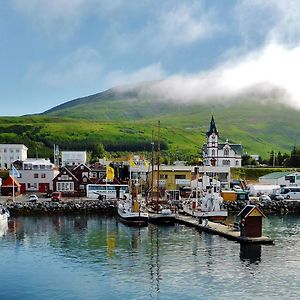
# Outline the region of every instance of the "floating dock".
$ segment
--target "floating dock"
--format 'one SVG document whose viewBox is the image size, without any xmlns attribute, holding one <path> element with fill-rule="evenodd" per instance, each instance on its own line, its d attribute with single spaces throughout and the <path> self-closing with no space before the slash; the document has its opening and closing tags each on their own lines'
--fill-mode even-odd
<svg viewBox="0 0 300 300">
<path fill-rule="evenodd" d="M 264 236 L 260 237 L 240 237 L 240 231 L 232 226 L 225 225 L 209 221 L 206 223 L 200 224 L 199 219 L 189 216 L 177 215 L 175 220 L 179 223 L 187 226 L 194 227 L 203 231 L 224 237 L 230 240 L 236 241 L 240 243 L 259 244 L 274 244 L 274 240 Z"/>
</svg>

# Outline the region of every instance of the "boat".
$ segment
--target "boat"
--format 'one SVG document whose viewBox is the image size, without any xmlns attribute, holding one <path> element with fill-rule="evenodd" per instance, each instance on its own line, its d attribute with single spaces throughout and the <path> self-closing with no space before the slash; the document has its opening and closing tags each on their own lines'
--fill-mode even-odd
<svg viewBox="0 0 300 300">
<path fill-rule="evenodd" d="M 132 226 L 147 226 L 148 224 L 148 213 L 143 211 L 141 208 L 140 201 L 139 203 L 137 191 L 136 189 L 133 193 L 133 194 L 131 199 L 123 199 L 119 200 L 118 207 L 118 216 L 121 222 L 127 225 Z"/>
<path fill-rule="evenodd" d="M 188 199 L 183 205 L 183 212 L 188 215 L 195 217 L 204 219 L 208 219 L 212 221 L 222 221 L 226 219 L 228 215 L 228 211 L 222 208 L 222 204 L 223 200 L 219 193 L 215 193 L 209 190 L 207 194 L 200 199 L 196 198 L 194 199 Z"/>
<path fill-rule="evenodd" d="M 3 206 L 0 206 L 0 227 L 4 227 L 7 226 L 8 220 L 10 216 L 10 214 L 7 208 Z"/>
<path fill-rule="evenodd" d="M 158 121 L 158 130 L 157 163 L 157 178 L 156 199 L 154 202 L 153 195 L 153 182 L 154 160 L 153 155 L 154 149 L 153 134 L 152 130 L 152 143 L 151 141 L 152 149 L 152 157 L 151 161 L 152 169 L 151 192 L 151 199 L 148 204 L 149 222 L 156 224 L 165 225 L 173 225 L 175 222 L 175 214 L 169 202 L 161 198 L 160 191 L 160 185 L 159 181 L 160 177 L 160 169 L 159 171 L 160 163 L 160 121 Z"/>
</svg>

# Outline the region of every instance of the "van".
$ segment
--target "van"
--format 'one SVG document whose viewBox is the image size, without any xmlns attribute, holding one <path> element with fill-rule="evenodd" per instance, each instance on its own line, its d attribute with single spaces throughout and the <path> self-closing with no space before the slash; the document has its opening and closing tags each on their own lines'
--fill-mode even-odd
<svg viewBox="0 0 300 300">
<path fill-rule="evenodd" d="M 53 192 L 51 196 L 51 200 L 54 202 L 58 202 L 61 201 L 62 195 L 62 193 L 60 192 Z"/>
<path fill-rule="evenodd" d="M 283 187 L 281 190 L 281 195 L 286 199 L 300 199 L 300 187 L 290 186 L 286 187 Z"/>
</svg>

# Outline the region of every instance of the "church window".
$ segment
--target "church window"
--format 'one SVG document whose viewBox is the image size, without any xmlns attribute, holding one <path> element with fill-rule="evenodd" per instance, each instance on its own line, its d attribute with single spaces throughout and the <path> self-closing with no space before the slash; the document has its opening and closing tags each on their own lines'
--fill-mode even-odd
<svg viewBox="0 0 300 300">
<path fill-rule="evenodd" d="M 215 150 L 213 148 L 212 153 L 213 158 L 215 155 Z"/>
<path fill-rule="evenodd" d="M 229 149 L 225 148 L 227 149 L 224 149 L 224 156 L 229 156 Z"/>
</svg>

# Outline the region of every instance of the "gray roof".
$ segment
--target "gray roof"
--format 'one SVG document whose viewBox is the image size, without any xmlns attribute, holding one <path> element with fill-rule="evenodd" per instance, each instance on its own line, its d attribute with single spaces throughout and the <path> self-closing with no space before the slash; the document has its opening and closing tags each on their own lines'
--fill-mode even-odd
<svg viewBox="0 0 300 300">
<path fill-rule="evenodd" d="M 235 151 L 235 153 L 239 155 L 243 155 L 243 148 L 241 144 L 237 144 L 222 143 L 218 143 L 218 150 L 222 150 L 226 144 L 228 144 L 228 145 L 231 149 Z M 207 152 L 207 144 L 204 144 L 202 149 L 203 149 L 204 152 Z"/>
<path fill-rule="evenodd" d="M 293 173 L 294 172 L 290 172 L 291 171 L 287 172 L 275 172 L 267 174 L 263 176 L 259 177 L 259 179 L 278 179 L 287 175 L 289 175 Z"/>
</svg>

